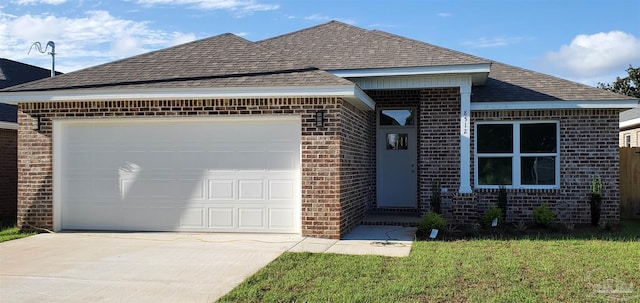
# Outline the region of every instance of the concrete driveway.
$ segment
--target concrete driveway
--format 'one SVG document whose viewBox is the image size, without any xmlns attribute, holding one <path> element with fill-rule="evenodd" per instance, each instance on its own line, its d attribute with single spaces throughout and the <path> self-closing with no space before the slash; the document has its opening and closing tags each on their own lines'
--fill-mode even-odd
<svg viewBox="0 0 640 303">
<path fill-rule="evenodd" d="M 42 234 L 22 239 L 0 243 L 0 302 L 66 302 L 213 302 L 284 252 L 297 245 L 304 238 L 294 235 L 215 234 L 155 233 L 57 233 L 53 234 Z"/>
</svg>

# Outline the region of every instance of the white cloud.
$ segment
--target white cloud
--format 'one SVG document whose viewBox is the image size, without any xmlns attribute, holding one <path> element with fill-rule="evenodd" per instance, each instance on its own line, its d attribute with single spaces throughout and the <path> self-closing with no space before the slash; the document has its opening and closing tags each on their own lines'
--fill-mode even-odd
<svg viewBox="0 0 640 303">
<path fill-rule="evenodd" d="M 186 43 L 191 42 L 197 39 L 195 35 L 191 33 L 186 34 L 178 32 L 174 32 L 176 33 L 173 33 L 173 37 L 171 40 L 170 45 L 173 46 Z"/>
<path fill-rule="evenodd" d="M 444 18 L 454 16 L 450 13 L 440 12 L 442 13 L 438 13 L 437 16 L 440 17 Z"/>
<path fill-rule="evenodd" d="M 472 40 L 465 41 L 461 44 L 475 48 L 489 48 L 502 47 L 518 43 L 528 38 L 516 36 L 512 37 L 507 37 L 501 36 L 503 37 L 496 37 L 492 38 L 482 37 Z"/>
<path fill-rule="evenodd" d="M 67 72 L 162 48 L 195 40 L 195 35 L 190 33 L 170 32 L 165 32 L 149 28 L 147 23 L 118 18 L 105 11 L 88 11 L 84 16 L 77 18 L 58 17 L 53 15 L 28 15 L 18 16 L 0 13 L 0 48 L 0 57 L 23 62 L 49 68 L 50 64 L 50 57 L 34 52 L 26 54 L 33 42 L 40 42 L 44 45 L 49 41 L 54 41 L 56 45 L 56 69 L 63 72 Z"/>
<path fill-rule="evenodd" d="M 62 4 L 66 2 L 66 0 L 14 0 L 16 1 L 12 1 L 12 3 L 20 5 L 25 5 L 42 4 L 57 5 Z"/>
<path fill-rule="evenodd" d="M 570 78 L 580 82 L 593 84 L 592 82 L 599 78 L 607 75 L 623 73 L 630 64 L 638 66 L 640 62 L 640 39 L 630 34 L 620 31 L 612 31 L 605 33 L 598 33 L 590 35 L 583 34 L 575 37 L 569 45 L 562 45 L 558 51 L 549 52 L 545 54 L 541 61 L 542 65 L 541 68 Z M 615 77 L 609 80 L 603 79 L 597 81 L 611 82 L 615 80 Z"/>
<path fill-rule="evenodd" d="M 144 5 L 190 5 L 197 8 L 212 10 L 227 10 L 232 12 L 239 16 L 247 15 L 257 11 L 264 11 L 275 10 L 279 8 L 279 5 L 275 4 L 267 4 L 258 2 L 255 0 L 137 0 L 137 3 Z"/>
</svg>

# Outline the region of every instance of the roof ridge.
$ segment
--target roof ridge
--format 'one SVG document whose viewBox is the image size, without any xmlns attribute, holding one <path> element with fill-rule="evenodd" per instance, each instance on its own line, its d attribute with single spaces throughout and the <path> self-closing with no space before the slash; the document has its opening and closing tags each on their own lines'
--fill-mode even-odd
<svg viewBox="0 0 640 303">
<path fill-rule="evenodd" d="M 286 33 L 265 39 L 256 41 L 254 42 L 256 43 L 261 44 L 260 43 L 292 35 L 311 30 L 315 30 L 315 29 L 330 25 L 331 24 L 336 24 L 361 30 L 366 31 L 368 30 L 356 26 L 345 23 L 336 20 L 332 20 L 327 22 L 323 23 L 310 27 L 303 28 L 298 30 Z"/>
</svg>

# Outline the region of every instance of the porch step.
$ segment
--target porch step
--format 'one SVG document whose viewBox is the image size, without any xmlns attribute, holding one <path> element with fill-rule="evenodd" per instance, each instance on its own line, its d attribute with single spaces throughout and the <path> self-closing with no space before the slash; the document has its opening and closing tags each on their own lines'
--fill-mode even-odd
<svg viewBox="0 0 640 303">
<path fill-rule="evenodd" d="M 398 226 L 409 227 L 417 227 L 421 219 L 420 213 L 416 210 L 404 210 L 400 211 L 396 210 L 379 210 L 377 209 L 368 211 L 363 219 L 361 224 L 366 225 Z"/>
</svg>

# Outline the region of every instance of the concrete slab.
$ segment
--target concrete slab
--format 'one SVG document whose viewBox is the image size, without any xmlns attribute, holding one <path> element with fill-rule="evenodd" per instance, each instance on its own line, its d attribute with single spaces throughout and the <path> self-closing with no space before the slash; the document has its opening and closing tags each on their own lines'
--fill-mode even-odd
<svg viewBox="0 0 640 303">
<path fill-rule="evenodd" d="M 68 233 L 42 234 L 22 239 L 0 243 L 0 302 L 70 303 L 81 302 L 213 302 L 241 283 L 245 279 L 272 261 L 285 251 L 389 256 L 398 257 L 409 255 L 416 228 L 388 226 L 363 226 L 356 228 L 340 240 L 305 238 L 295 235 L 269 234 L 265 235 L 228 233 L 223 234 L 153 233 Z"/>
<path fill-rule="evenodd" d="M 310 238 L 306 238 L 288 251 L 296 252 L 332 253 L 341 254 L 370 255 L 377 255 L 395 257 L 404 257 L 409 255 L 411 250 L 411 246 L 415 237 L 416 227 L 387 226 L 365 225 L 360 225 L 354 229 L 340 240 L 333 240 Z"/>
<path fill-rule="evenodd" d="M 38 235 L 22 239 L 0 243 L 0 302 L 213 302 L 251 275 L 302 240 L 301 236 L 283 235 L 226 234 L 143 233 L 58 233 Z"/>
</svg>

